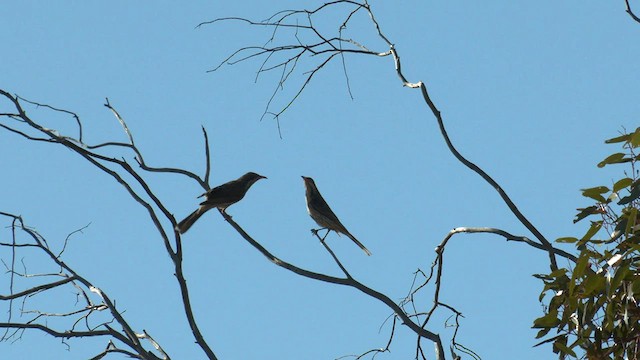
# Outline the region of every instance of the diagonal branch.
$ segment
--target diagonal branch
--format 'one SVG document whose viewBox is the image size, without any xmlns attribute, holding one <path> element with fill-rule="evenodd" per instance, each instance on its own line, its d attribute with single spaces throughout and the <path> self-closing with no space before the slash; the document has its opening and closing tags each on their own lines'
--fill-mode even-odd
<svg viewBox="0 0 640 360">
<path fill-rule="evenodd" d="M 640 18 L 632 11 L 629 0 L 625 0 L 626 9 L 625 11 L 630 15 L 632 19 L 639 23 L 640 23 Z"/>
<path fill-rule="evenodd" d="M 423 328 L 412 320 L 403 310 L 402 308 L 387 296 L 361 283 L 352 277 L 340 278 L 307 270 L 284 261 L 274 255 L 254 239 L 238 224 L 229 215 L 222 211 L 219 211 L 225 220 L 251 245 L 259 251 L 270 261 L 276 265 L 301 276 L 316 280 L 355 288 L 369 296 L 376 299 L 389 307 L 402 321 L 408 328 L 421 337 L 428 339 L 436 344 L 436 352 L 438 360 L 444 360 L 444 352 L 439 335 Z"/>
<path fill-rule="evenodd" d="M 111 336 L 115 335 L 111 331 L 107 330 L 78 331 L 59 331 L 55 330 L 43 325 L 39 324 L 10 323 L 5 323 L 0 323 L 0 328 L 8 328 L 31 329 L 37 329 L 45 332 L 55 337 L 67 339 L 72 338 L 90 337 Z"/>
<path fill-rule="evenodd" d="M 125 160 L 106 156 L 96 150 L 112 147 L 124 148 L 133 151 L 135 159 L 144 171 L 179 174 L 195 179 L 203 187 L 208 188 L 208 184 L 195 174 L 181 169 L 169 168 L 156 168 L 146 165 L 142 153 L 137 146 L 131 131 L 122 117 L 111 105 L 107 99 L 105 106 L 112 112 L 123 128 L 129 143 L 109 142 L 93 146 L 88 145 L 79 140 L 64 136 L 57 131 L 43 126 L 29 117 L 21 105 L 20 98 L 0 89 L 0 95 L 8 99 L 15 109 L 15 113 L 0 114 L 0 118 L 6 118 L 14 120 L 26 125 L 36 132 L 44 134 L 44 138 L 35 137 L 25 132 L 14 129 L 10 125 L 1 124 L 3 128 L 31 140 L 57 143 L 76 153 L 103 172 L 109 175 L 126 189 L 129 195 L 145 209 L 161 237 L 166 250 L 173 262 L 176 276 L 184 302 L 183 303 L 185 313 L 197 343 L 210 360 L 217 358 L 199 331 L 189 300 L 187 284 L 182 269 L 182 251 L 180 235 L 174 231 L 176 220 L 160 199 L 154 192 L 144 178 Z M 137 336 L 116 310 L 108 296 L 99 289 L 93 287 L 84 279 L 80 277 L 64 264 L 44 245 L 39 246 L 60 266 L 77 277 L 80 282 L 102 297 L 117 321 L 122 325 L 129 340 L 130 346 L 140 353 L 147 351 L 140 344 Z M 38 244 L 45 239 L 39 239 L 36 233 L 22 226 L 22 230 L 30 234 Z M 162 224 L 167 220 L 171 225 L 171 231 L 167 232 Z M 169 238 L 169 234 L 173 234 L 175 238 L 175 252 Z M 205 131 L 205 144 L 208 148 L 208 140 Z M 207 166 L 207 178 L 211 167 Z M 207 152 L 207 161 L 209 164 L 209 156 Z"/>
<path fill-rule="evenodd" d="M 0 295 L 0 300 L 4 301 L 19 298 L 43 291 L 44 290 L 48 290 L 68 283 L 77 279 L 74 277 L 69 277 L 55 282 L 44 284 L 30 288 L 26 290 L 8 295 Z"/>
<path fill-rule="evenodd" d="M 347 278 L 352 278 L 352 277 L 344 266 L 340 261 L 333 251 L 328 245 L 325 241 L 326 238 L 330 232 L 328 228 L 324 237 L 320 237 L 318 233 L 319 230 L 315 229 L 311 229 L 312 233 L 319 239 L 321 243 L 329 253 L 332 257 L 338 266 L 340 268 Z"/>
<path fill-rule="evenodd" d="M 429 95 L 425 84 L 421 81 L 414 83 L 408 81 L 402 72 L 400 58 L 393 44 L 389 44 L 394 59 L 396 72 L 404 86 L 411 88 L 420 88 L 424 100 L 435 117 L 437 121 L 442 135 L 445 141 L 447 146 L 454 156 L 464 165 L 476 173 L 494 188 L 510 210 L 516 217 L 540 242 L 543 248 L 549 253 L 550 263 L 552 270 L 557 269 L 557 263 L 554 250 L 552 245 L 536 227 L 522 213 L 501 186 L 490 176 L 486 172 L 463 156 L 456 148 L 453 144 L 446 131 L 441 113 L 433 102 Z"/>
<path fill-rule="evenodd" d="M 356 14 L 365 11 L 370 12 L 368 3 L 346 0 L 337 0 L 323 3 L 312 10 L 287 10 L 281 11 L 262 21 L 253 21 L 248 19 L 236 17 L 224 17 L 200 23 L 196 28 L 223 22 L 238 21 L 253 26 L 273 29 L 270 37 L 264 45 L 242 47 L 234 51 L 208 72 L 216 71 L 224 65 L 233 65 L 256 58 L 264 58 L 256 74 L 256 81 L 260 74 L 281 68 L 280 77 L 260 119 L 270 114 L 275 120 L 281 137 L 279 120 L 280 116 L 293 105 L 317 73 L 333 60 L 337 58 L 341 60 L 346 80 L 348 86 L 349 81 L 346 69 L 345 54 L 385 56 L 391 55 L 389 51 L 378 52 L 370 50 L 365 46 L 349 38 L 343 37 L 343 32 L 354 19 Z M 294 70 L 301 64 L 303 59 L 308 60 L 312 64 L 310 69 L 301 73 L 302 79 L 290 99 L 276 111 L 269 110 L 277 93 L 283 90 Z M 339 26 L 335 36 L 326 36 L 320 32 L 312 20 L 321 13 L 340 7 L 347 9 L 347 14 Z M 297 40 L 289 44 L 280 45 L 274 44 L 277 33 L 287 31 Z"/>
</svg>

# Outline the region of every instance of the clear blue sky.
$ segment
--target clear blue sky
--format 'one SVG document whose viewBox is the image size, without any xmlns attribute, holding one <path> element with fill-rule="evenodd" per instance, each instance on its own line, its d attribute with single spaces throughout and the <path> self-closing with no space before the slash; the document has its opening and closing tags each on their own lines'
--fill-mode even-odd
<svg viewBox="0 0 640 360">
<path fill-rule="evenodd" d="M 452 227 L 489 226 L 530 237 L 487 183 L 459 164 L 447 150 L 434 119 L 415 90 L 400 87 L 391 58 L 347 56 L 346 65 L 354 100 L 349 97 L 340 62 L 327 67 L 281 118 L 282 140 L 272 119 L 260 119 L 275 84 L 276 73 L 254 80 L 259 60 L 206 73 L 237 47 L 265 43 L 270 33 L 231 22 L 194 29 L 197 24 L 217 17 L 237 16 L 260 20 L 281 9 L 315 6 L 318 2 L 212 2 L 208 1 L 137 3 L 114 1 L 106 3 L 2 2 L 0 87 L 29 99 L 77 112 L 83 120 L 86 142 L 126 141 L 117 121 L 103 105 L 106 96 L 127 121 L 148 163 L 204 172 L 202 125 L 209 131 L 212 148 L 212 186 L 253 170 L 270 178 L 255 185 L 242 202 L 228 209 L 236 221 L 277 256 L 307 269 L 339 275 L 339 270 L 308 230 L 316 226 L 306 213 L 301 175 L 314 177 L 322 193 L 346 226 L 374 253 L 370 258 L 344 237 L 330 236 L 329 242 L 356 278 L 398 300 L 405 296 L 417 267 L 427 271 L 434 257 L 434 248 Z M 575 208 L 586 205 L 578 189 L 608 183 L 620 173 L 595 168 L 595 164 L 617 148 L 602 143 L 624 128 L 636 129 L 640 112 L 638 70 L 640 27 L 625 14 L 623 2 L 372 2 L 378 20 L 402 56 L 404 71 L 410 81 L 425 81 L 459 150 L 500 182 L 518 206 L 549 239 L 582 234 L 585 224 L 572 225 Z M 31 143 L 0 131 L 0 165 L 3 169 L 0 210 L 20 214 L 54 244 L 71 232 L 90 223 L 90 227 L 74 237 L 63 259 L 114 298 L 136 331 L 147 330 L 176 359 L 202 359 L 184 319 L 172 265 L 145 211 L 129 198 L 122 187 L 71 152 L 55 146 Z M 391 310 L 358 291 L 301 278 L 269 263 L 226 224 L 218 213 L 210 212 L 184 237 L 186 274 L 202 332 L 220 359 L 332 359 L 386 345 L 388 325 L 378 331 Z M 537 297 L 542 286 L 530 275 L 548 270 L 546 254 L 490 235 L 461 235 L 447 246 L 442 300 L 465 314 L 458 340 L 487 359 L 552 359 L 549 347 L 533 348 L 535 331 L 529 328 L 541 311 Z M 0 343 L 2 359 L 88 358 L 106 347 L 105 340 L 70 341 L 71 349 L 40 333 L 28 332 L 16 343 Z M 148 173 L 147 179 L 178 219 L 195 209 L 202 189 L 184 177 Z M 416 338 L 405 329 L 398 331 L 389 359 L 413 358 Z M 34 109 L 32 115 L 49 127 L 72 132 L 71 121 Z M 371 35 L 369 26 L 346 33 L 378 51 L 388 50 Z M 23 259 L 32 272 L 45 271 L 38 256 Z M 452 330 L 443 326 L 444 316 L 430 327 L 448 340 Z M 301 78 L 299 74 L 274 105 L 282 105 Z M 68 303 L 75 301 L 74 293 L 61 293 Z M 36 298 L 26 304 L 30 309 L 44 301 Z M 69 308 L 63 303 L 48 305 L 59 311 Z M 427 310 L 430 296 L 420 305 Z"/>
</svg>

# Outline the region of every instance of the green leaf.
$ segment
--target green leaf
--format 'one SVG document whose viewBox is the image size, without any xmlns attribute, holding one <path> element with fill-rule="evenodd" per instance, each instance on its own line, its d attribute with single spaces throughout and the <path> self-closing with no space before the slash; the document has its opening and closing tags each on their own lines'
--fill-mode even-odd
<svg viewBox="0 0 640 360">
<path fill-rule="evenodd" d="M 581 189 L 582 193 L 583 196 L 588 197 L 602 203 L 606 203 L 606 199 L 601 195 L 610 191 L 606 186 L 599 186 L 597 187 L 589 188 L 585 189 Z"/>
<path fill-rule="evenodd" d="M 535 338 L 538 339 L 546 335 L 551 329 L 552 328 L 544 328 L 546 329 L 541 329 L 537 334 Z"/>
<path fill-rule="evenodd" d="M 620 244 L 618 247 L 622 249 L 626 249 L 625 248 L 630 252 L 632 251 L 639 252 L 640 252 L 640 244 L 636 244 L 626 243 L 624 245 Z M 638 237 L 637 237 L 633 237 L 629 239 L 637 242 L 638 241 Z"/>
<path fill-rule="evenodd" d="M 600 293 L 604 290 L 606 283 L 606 279 L 600 274 L 596 274 L 594 273 L 586 277 L 582 284 L 584 291 L 583 296 L 587 297 L 591 295 L 595 292 Z"/>
<path fill-rule="evenodd" d="M 549 276 L 555 278 L 557 278 L 561 276 L 566 274 L 568 271 L 568 269 L 562 268 L 558 268 L 550 273 Z"/>
<path fill-rule="evenodd" d="M 555 343 L 554 341 L 554 346 L 564 354 L 569 355 L 575 358 L 577 356 L 575 352 L 564 344 L 563 341 L 566 342 L 566 339 L 558 339 Z"/>
<path fill-rule="evenodd" d="M 627 204 L 640 197 L 640 186 L 636 184 L 636 185 L 632 187 L 630 194 L 627 196 L 622 198 L 618 203 L 618 205 L 623 205 Z"/>
<path fill-rule="evenodd" d="M 634 277 L 633 281 L 632 282 L 632 290 L 634 294 L 640 293 L 640 277 Z"/>
<path fill-rule="evenodd" d="M 637 208 L 633 207 L 632 207 L 629 212 L 627 216 L 628 221 L 627 222 L 625 229 L 625 234 L 629 234 L 633 232 L 633 229 L 631 229 L 635 226 L 637 219 Z"/>
<path fill-rule="evenodd" d="M 546 295 L 547 291 L 546 293 L 546 288 L 545 291 L 541 292 L 541 294 L 539 296 L 539 302 L 543 302 L 542 301 Z"/>
<path fill-rule="evenodd" d="M 625 158 L 626 154 L 622 153 L 614 153 L 606 158 L 596 165 L 600 168 L 601 168 L 607 165 L 620 163 L 624 163 L 632 161 L 633 160 L 629 158 Z"/>
<path fill-rule="evenodd" d="M 627 177 L 619 180 L 613 185 L 613 192 L 617 192 L 625 188 L 630 186 L 633 182 L 633 180 L 632 179 Z"/>
<path fill-rule="evenodd" d="M 533 328 L 552 328 L 557 326 L 561 321 L 558 317 L 558 313 L 557 311 L 553 311 L 548 314 L 535 320 L 534 321 Z"/>
<path fill-rule="evenodd" d="M 543 274 L 533 274 L 532 276 L 542 280 L 550 280 L 552 279 L 549 275 Z"/>
<path fill-rule="evenodd" d="M 592 237 L 601 229 L 602 225 L 602 221 L 593 221 L 587 233 L 580 239 L 582 243 L 583 242 L 591 240 Z"/>
<path fill-rule="evenodd" d="M 628 220 L 627 216 L 622 216 L 617 219 L 617 223 L 612 234 L 611 235 L 611 240 L 615 240 L 619 238 L 624 234 L 627 228 Z"/>
<path fill-rule="evenodd" d="M 635 148 L 639 146 L 640 144 L 640 128 L 639 128 L 633 133 L 629 135 L 631 135 L 630 140 L 631 145 Z"/>
<path fill-rule="evenodd" d="M 585 270 L 589 263 L 590 258 L 587 253 L 583 252 L 579 257 L 573 272 L 569 286 L 569 292 L 570 296 L 573 295 L 574 289 L 576 285 L 576 280 L 582 277 L 585 271 Z"/>
<path fill-rule="evenodd" d="M 576 223 L 585 218 L 589 216 L 594 214 L 598 214 L 600 211 L 598 207 L 594 206 L 590 206 L 586 208 L 579 208 L 576 210 L 580 211 L 576 216 L 573 221 L 573 223 Z"/>
<path fill-rule="evenodd" d="M 607 332 L 611 332 L 615 327 L 615 313 L 616 303 L 614 302 L 609 302 L 604 310 L 605 316 L 602 322 L 602 326 L 603 330 Z"/>
<path fill-rule="evenodd" d="M 591 239 L 594 235 L 598 233 L 598 232 L 602 227 L 603 223 L 602 219 L 598 221 L 592 221 L 590 227 L 583 237 L 582 236 L 581 240 L 591 240 Z"/>
<path fill-rule="evenodd" d="M 582 332 L 582 337 L 577 338 L 571 345 L 570 348 L 574 348 L 577 346 L 583 347 L 581 345 L 585 343 L 586 341 L 585 337 L 589 338 L 588 337 L 591 331 L 591 328 L 586 328 L 585 331 Z"/>
<path fill-rule="evenodd" d="M 589 257 L 583 253 L 579 258 L 572 274 L 569 284 L 568 288 L 569 292 L 569 296 L 573 296 L 574 290 L 577 284 L 577 279 L 581 278 L 584 273 L 585 269 L 588 264 Z"/>
<path fill-rule="evenodd" d="M 597 312 L 602 311 L 603 306 L 608 303 L 608 298 L 605 296 L 601 296 L 603 297 L 598 298 L 596 302 L 594 304 L 589 315 L 592 318 Z"/>
<path fill-rule="evenodd" d="M 578 241 L 578 239 L 574 237 L 562 237 L 555 240 L 555 241 L 559 243 L 574 243 Z"/>
<path fill-rule="evenodd" d="M 631 134 L 625 134 L 623 135 L 605 140 L 605 143 L 608 144 L 616 143 L 625 142 L 629 141 L 631 137 Z"/>
<path fill-rule="evenodd" d="M 615 293 L 617 289 L 630 272 L 629 265 L 627 264 L 622 264 L 617 270 L 610 284 L 610 293 Z"/>
</svg>

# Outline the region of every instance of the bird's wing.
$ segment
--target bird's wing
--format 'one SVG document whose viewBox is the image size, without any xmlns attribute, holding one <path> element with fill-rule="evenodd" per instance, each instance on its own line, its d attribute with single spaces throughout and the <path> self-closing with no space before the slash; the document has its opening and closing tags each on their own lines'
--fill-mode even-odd
<svg viewBox="0 0 640 360">
<path fill-rule="evenodd" d="M 312 200 L 315 202 L 316 209 L 323 209 L 320 211 L 325 217 L 336 225 L 336 230 L 345 234 L 348 232 L 344 226 L 340 221 L 331 208 L 319 192 L 317 192 Z"/>
<path fill-rule="evenodd" d="M 239 201 L 238 196 L 241 192 L 241 184 L 236 181 L 232 181 L 213 188 L 203 195 L 207 197 L 200 205 L 212 205 L 231 203 Z"/>
</svg>

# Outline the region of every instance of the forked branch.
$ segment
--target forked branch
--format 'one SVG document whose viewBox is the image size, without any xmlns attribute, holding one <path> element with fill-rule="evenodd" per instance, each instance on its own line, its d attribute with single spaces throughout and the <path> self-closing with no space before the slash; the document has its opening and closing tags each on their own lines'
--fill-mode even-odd
<svg viewBox="0 0 640 360">
<path fill-rule="evenodd" d="M 11 110 L 0 113 L 0 128 L 31 141 L 39 141 L 60 145 L 72 151 L 120 184 L 137 203 L 144 208 L 159 234 L 165 248 L 174 265 L 175 273 L 183 300 L 183 308 L 196 342 L 210 360 L 217 358 L 200 332 L 192 310 L 186 281 L 182 268 L 182 248 L 181 237 L 174 229 L 176 221 L 172 213 L 168 210 L 159 196 L 155 193 L 143 174 L 148 173 L 157 173 L 186 176 L 196 181 L 204 188 L 208 188 L 209 166 L 208 139 L 203 129 L 207 149 L 206 154 L 207 167 L 204 179 L 189 171 L 172 167 L 155 167 L 147 165 L 141 151 L 136 144 L 131 130 L 123 118 L 107 99 L 105 105 L 114 115 L 124 131 L 127 141 L 112 141 L 96 144 L 86 144 L 82 138 L 82 121 L 75 113 L 50 106 L 26 100 L 5 90 L 0 89 L 0 97 L 8 101 Z M 78 138 L 68 136 L 51 127 L 46 126 L 27 113 L 23 103 L 72 116 L 78 125 Z M 117 321 L 122 323 L 132 348 L 141 354 L 144 350 L 139 344 L 138 336 L 128 327 L 117 311 L 111 312 Z M 46 242 L 33 231 L 21 225 L 21 229 L 32 236 L 36 240 L 38 249 L 47 253 L 56 264 L 65 247 L 56 255 L 49 250 Z M 107 306 L 111 306 L 109 298 L 100 290 L 83 282 L 74 273 L 66 277 L 74 277 L 73 284 L 80 282 L 86 288 L 102 297 Z M 125 158 L 132 156 L 143 171 L 142 173 L 132 167 Z M 108 155 L 106 151 L 117 151 L 122 149 L 125 153 L 120 158 Z M 6 244 L 14 249 L 28 244 Z M 51 287 L 56 283 L 50 283 L 40 286 Z M 15 263 L 15 255 L 11 262 L 11 270 Z M 60 266 L 70 272 L 61 261 Z M 144 338 L 151 342 L 148 336 Z M 8 295 L 13 298 L 15 294 Z"/>
<path fill-rule="evenodd" d="M 10 228 L 12 241 L 8 243 L 0 243 L 0 247 L 10 247 L 14 253 L 18 251 L 37 251 L 44 254 L 50 265 L 61 270 L 57 273 L 43 274 L 18 273 L 15 269 L 15 256 L 13 256 L 9 274 L 11 278 L 10 294 L 0 295 L 0 301 L 7 301 L 9 309 L 7 321 L 0 322 L 0 327 L 6 330 L 0 340 L 19 339 L 24 330 L 39 330 L 63 340 L 90 337 L 107 337 L 114 351 L 125 352 L 139 359 L 170 359 L 156 342 L 148 342 L 163 356 L 159 357 L 149 350 L 139 341 L 142 337 L 135 333 L 132 327 L 122 315 L 109 296 L 78 273 L 66 262 L 62 260 L 60 253 L 53 250 L 43 236 L 31 228 L 26 226 L 19 216 L 0 211 L 0 216 L 9 220 L 12 224 Z M 50 291 L 62 287 L 75 290 L 84 303 L 76 301 L 76 309 L 64 312 L 46 311 L 44 309 L 30 310 L 25 309 L 31 299 L 38 297 L 47 297 Z M 41 283 L 21 291 L 14 291 L 16 277 L 41 279 Z M 13 300 L 20 300 L 20 323 L 13 320 Z M 116 323 L 122 330 L 117 332 L 110 323 Z M 97 303 L 90 293 L 98 294 Z M 63 326 L 66 330 L 56 330 L 56 326 Z M 101 314 L 106 311 L 111 317 L 107 318 Z M 80 324 L 84 324 L 83 329 L 79 330 Z"/>
</svg>

